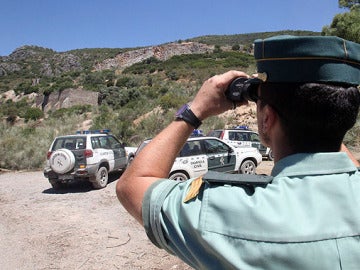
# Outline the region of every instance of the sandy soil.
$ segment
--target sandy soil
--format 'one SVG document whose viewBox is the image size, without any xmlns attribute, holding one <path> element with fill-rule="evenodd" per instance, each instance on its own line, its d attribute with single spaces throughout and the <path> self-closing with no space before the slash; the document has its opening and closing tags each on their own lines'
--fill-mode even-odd
<svg viewBox="0 0 360 270">
<path fill-rule="evenodd" d="M 125 211 L 116 198 L 115 189 L 116 180 L 120 175 L 113 175 L 112 180 L 106 188 L 99 190 L 92 190 L 90 185 L 86 183 L 75 184 L 66 189 L 58 191 L 53 190 L 42 172 L 2 172 L 0 176 L 0 264 L 2 270 L 26 269 L 109 269 L 172 269 L 183 270 L 191 268 L 175 257 L 155 247 L 148 239 L 142 227 Z M 258 168 L 258 173 L 269 173 L 274 163 L 265 160 Z"/>
</svg>

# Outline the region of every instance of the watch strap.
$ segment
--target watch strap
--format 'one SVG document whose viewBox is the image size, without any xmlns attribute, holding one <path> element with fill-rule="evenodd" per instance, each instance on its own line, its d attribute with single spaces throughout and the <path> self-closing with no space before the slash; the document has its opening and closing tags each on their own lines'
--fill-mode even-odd
<svg viewBox="0 0 360 270">
<path fill-rule="evenodd" d="M 202 124 L 201 120 L 199 120 L 197 116 L 193 113 L 188 104 L 185 104 L 178 112 L 176 115 L 176 119 L 177 121 L 181 121 L 181 120 L 186 122 L 192 126 L 196 129 Z"/>
</svg>

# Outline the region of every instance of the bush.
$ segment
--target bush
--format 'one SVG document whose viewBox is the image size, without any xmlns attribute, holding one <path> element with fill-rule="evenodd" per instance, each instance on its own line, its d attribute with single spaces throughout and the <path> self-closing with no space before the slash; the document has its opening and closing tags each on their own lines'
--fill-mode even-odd
<svg viewBox="0 0 360 270">
<path fill-rule="evenodd" d="M 233 45 L 232 48 L 233 51 L 236 51 L 240 50 L 240 45 L 236 44 L 237 45 Z"/>
<path fill-rule="evenodd" d="M 178 96 L 173 93 L 168 93 L 161 97 L 159 102 L 162 109 L 163 109 L 166 111 L 172 108 L 177 108 L 187 102 L 187 100 L 183 97 Z"/>
<path fill-rule="evenodd" d="M 159 111 L 154 111 L 149 115 L 141 121 L 139 125 L 135 127 L 135 134 L 139 134 L 140 135 L 142 140 L 153 137 L 157 134 L 169 124 L 173 119 L 174 115 L 174 111 L 171 110 L 164 114 L 163 112 Z"/>
<path fill-rule="evenodd" d="M 130 80 L 130 78 L 128 77 L 120 77 L 122 78 L 118 78 L 116 82 L 116 86 L 119 87 L 127 87 L 127 85 Z"/>
<path fill-rule="evenodd" d="M 41 109 L 37 108 L 28 108 L 25 113 L 24 117 L 26 122 L 30 120 L 37 120 L 43 117 L 44 115 L 44 114 Z"/>
<path fill-rule="evenodd" d="M 93 120 L 92 129 L 110 129 L 112 134 L 114 134 L 118 138 L 127 143 L 127 139 L 134 135 L 134 131 L 132 125 L 133 120 L 131 117 L 132 114 L 131 109 L 124 109 L 120 111 L 115 111 L 109 107 L 105 106 L 101 106 L 97 115 Z"/>
</svg>

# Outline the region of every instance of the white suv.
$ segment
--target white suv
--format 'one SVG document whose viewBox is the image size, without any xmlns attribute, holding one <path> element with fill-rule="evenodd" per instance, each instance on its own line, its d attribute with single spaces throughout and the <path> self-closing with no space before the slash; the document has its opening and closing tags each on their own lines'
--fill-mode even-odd
<svg viewBox="0 0 360 270">
<path fill-rule="evenodd" d="M 274 159 L 272 151 L 269 147 L 266 147 L 260 143 L 259 135 L 255 132 L 248 129 L 247 126 L 239 126 L 232 129 L 224 129 L 214 130 L 208 133 L 207 136 L 216 137 L 228 143 L 235 147 L 250 146 L 255 147 L 258 149 L 262 156 L 268 158 L 269 161 Z"/>
<path fill-rule="evenodd" d="M 169 178 L 175 180 L 182 181 L 205 174 L 209 170 L 224 172 L 234 173 L 255 174 L 256 167 L 261 163 L 262 157 L 258 150 L 253 147 L 247 147 L 235 148 L 219 139 L 212 137 L 194 137 L 188 139 L 175 161 L 169 173 Z M 136 153 L 137 154 L 151 141 L 150 139 L 144 141 L 139 147 Z"/>
<path fill-rule="evenodd" d="M 97 189 L 104 188 L 108 182 L 108 173 L 125 169 L 127 165 L 127 161 L 126 152 L 122 143 L 112 135 L 109 134 L 109 130 L 98 130 L 92 131 L 77 132 L 77 134 L 56 137 L 51 145 L 47 155 L 47 160 L 43 175 L 47 177 L 53 188 L 59 188 L 69 182 L 77 180 L 85 180 L 90 181 L 93 187 Z"/>
</svg>

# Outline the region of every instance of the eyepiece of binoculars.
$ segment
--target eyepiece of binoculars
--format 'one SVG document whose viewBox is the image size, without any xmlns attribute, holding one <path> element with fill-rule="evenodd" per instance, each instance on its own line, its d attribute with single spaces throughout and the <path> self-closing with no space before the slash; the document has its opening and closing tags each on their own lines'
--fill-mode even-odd
<svg viewBox="0 0 360 270">
<path fill-rule="evenodd" d="M 251 101 L 256 101 L 256 92 L 257 87 L 255 87 L 255 85 L 250 83 L 250 79 L 243 77 L 238 77 L 233 80 L 230 84 L 228 88 L 225 92 L 226 97 L 232 101 L 236 102 Z"/>
</svg>

